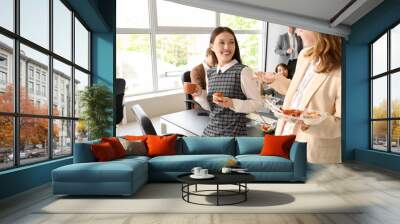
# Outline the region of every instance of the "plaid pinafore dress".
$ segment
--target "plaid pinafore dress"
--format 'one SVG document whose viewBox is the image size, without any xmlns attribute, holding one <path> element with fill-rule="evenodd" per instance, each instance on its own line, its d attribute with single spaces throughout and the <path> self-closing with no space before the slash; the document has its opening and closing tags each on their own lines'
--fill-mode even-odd
<svg viewBox="0 0 400 224">
<path fill-rule="evenodd" d="M 209 69 L 207 73 L 208 83 L 208 92 L 207 97 L 210 107 L 210 120 L 203 134 L 206 136 L 243 136 L 247 135 L 246 127 L 247 119 L 245 113 L 238 113 L 228 108 L 223 108 L 212 102 L 213 97 L 211 96 L 216 92 L 222 92 L 224 96 L 233 99 L 238 99 L 245 100 L 247 99 L 246 95 L 242 92 L 241 85 L 241 72 L 245 65 L 238 63 L 235 64 L 222 73 L 220 70 L 217 74 L 217 68 L 215 67 Z"/>
</svg>

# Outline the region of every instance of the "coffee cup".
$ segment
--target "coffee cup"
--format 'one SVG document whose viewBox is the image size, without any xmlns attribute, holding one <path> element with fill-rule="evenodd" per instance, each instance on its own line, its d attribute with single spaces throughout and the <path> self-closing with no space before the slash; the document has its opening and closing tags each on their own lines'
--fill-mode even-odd
<svg viewBox="0 0 400 224">
<path fill-rule="evenodd" d="M 223 100 L 224 94 L 220 92 L 216 92 L 212 95 L 213 99 L 213 102 L 223 102 Z"/>
<path fill-rule="evenodd" d="M 221 172 L 224 173 L 229 173 L 233 170 L 231 168 L 227 167 L 222 167 L 222 168 Z"/>
<path fill-rule="evenodd" d="M 192 94 L 196 92 L 196 89 L 197 85 L 190 82 L 184 82 L 183 87 L 185 94 Z"/>
<path fill-rule="evenodd" d="M 208 169 L 201 169 L 200 172 L 200 176 L 207 176 L 208 174 Z"/>
<path fill-rule="evenodd" d="M 202 167 L 196 167 L 192 168 L 191 172 L 195 175 L 197 176 L 201 175 L 201 173 Z"/>
</svg>

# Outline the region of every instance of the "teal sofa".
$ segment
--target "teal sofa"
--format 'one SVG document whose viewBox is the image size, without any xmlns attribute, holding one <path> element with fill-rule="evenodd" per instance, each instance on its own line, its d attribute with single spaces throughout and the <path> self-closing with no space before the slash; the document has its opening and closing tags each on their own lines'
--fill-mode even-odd
<svg viewBox="0 0 400 224">
<path fill-rule="evenodd" d="M 264 137 L 183 137 L 178 139 L 176 143 L 177 155 L 152 157 L 140 156 L 129 156 L 116 160 L 104 162 L 96 162 L 89 145 L 99 142 L 95 141 L 75 144 L 74 163 L 52 170 L 52 185 L 54 194 L 81 195 L 132 195 L 142 186 L 148 182 L 176 181 L 176 177 L 181 174 L 190 172 L 192 168 L 198 166 L 209 169 L 210 172 L 219 172 L 228 160 L 235 159 L 242 168 L 247 168 L 249 172 L 255 176 L 257 182 L 304 182 L 306 178 L 306 144 L 297 142 L 292 145 L 289 159 L 273 156 L 258 156 L 263 145 Z"/>
</svg>

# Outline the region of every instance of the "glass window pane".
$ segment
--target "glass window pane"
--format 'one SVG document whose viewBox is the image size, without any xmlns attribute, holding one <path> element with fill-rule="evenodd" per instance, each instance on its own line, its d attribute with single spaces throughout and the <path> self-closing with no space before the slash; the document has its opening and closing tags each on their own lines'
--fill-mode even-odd
<svg viewBox="0 0 400 224">
<path fill-rule="evenodd" d="M 373 149 L 384 151 L 387 151 L 388 147 L 387 146 L 387 121 L 373 121 L 372 124 L 372 135 L 373 145 Z"/>
<path fill-rule="evenodd" d="M 42 118 L 21 117 L 20 120 L 20 164 L 34 163 L 40 161 L 49 159 L 48 146 L 48 119 Z"/>
<path fill-rule="evenodd" d="M 34 0 L 36 1 L 28 0 L 20 0 L 20 31 L 22 36 L 39 45 L 43 47 L 48 49 L 49 45 L 49 0 Z"/>
<path fill-rule="evenodd" d="M 0 7 L 1 11 L 0 16 L 0 26 L 7 29 L 11 31 L 14 31 L 14 25 L 13 21 L 14 15 L 14 8 L 13 4 L 14 0 L 1 0 L 0 3 Z"/>
<path fill-rule="evenodd" d="M 150 36 L 147 34 L 118 34 L 116 42 L 117 48 L 117 77 L 122 78 L 126 80 L 126 86 L 125 95 L 132 95 L 147 92 L 151 92 L 153 89 L 152 66 L 150 44 Z"/>
<path fill-rule="evenodd" d="M 157 0 L 157 10 L 158 26 L 174 26 L 187 27 L 185 26 L 194 27 L 215 27 L 216 23 L 216 16 L 215 12 L 198 8 L 183 5 L 163 0 Z"/>
<path fill-rule="evenodd" d="M 380 74 L 387 71 L 387 33 L 380 38 L 372 45 L 373 51 L 372 56 L 373 76 Z"/>
<path fill-rule="evenodd" d="M 14 112 L 14 87 L 13 58 L 13 40 L 6 37 L 0 34 L 0 112 Z"/>
<path fill-rule="evenodd" d="M 258 30 L 262 29 L 262 21 L 257 20 L 238 16 L 220 13 L 220 22 L 221 26 L 225 26 L 230 28 L 234 30 Z"/>
<path fill-rule="evenodd" d="M 72 83 L 71 66 L 65 64 L 59 61 L 54 59 L 53 62 L 53 92 L 52 90 L 53 96 L 53 115 L 65 117 L 72 117 Z"/>
<path fill-rule="evenodd" d="M 72 121 L 70 120 L 53 120 L 53 156 L 54 158 L 64 156 L 73 154 L 72 153 Z"/>
<path fill-rule="evenodd" d="M 75 18 L 75 63 L 86 69 L 89 69 L 89 33 L 79 20 Z"/>
<path fill-rule="evenodd" d="M 75 117 L 79 117 L 81 113 L 81 109 L 79 105 L 80 103 L 80 94 L 85 88 L 85 87 L 89 86 L 89 75 L 80 71 L 80 70 L 75 69 L 75 110 Z"/>
<path fill-rule="evenodd" d="M 400 92 L 398 88 L 400 85 L 400 72 L 398 72 L 394 74 L 391 74 L 391 116 L 393 117 L 400 118 Z"/>
<path fill-rule="evenodd" d="M 400 120 L 394 120 L 392 121 L 391 122 L 391 152 L 400 153 Z"/>
<path fill-rule="evenodd" d="M 148 11 L 149 13 L 148 4 L 148 0 L 134 0 L 136 1 L 128 0 L 118 0 L 117 3 L 117 28 L 148 28 L 149 26 L 149 16 Z"/>
<path fill-rule="evenodd" d="M 159 80 L 158 79 L 159 90 L 177 89 L 181 87 L 181 76 L 185 71 L 190 70 L 195 66 L 203 62 L 205 58 L 206 49 L 209 45 L 209 34 L 199 35 L 185 35 L 181 34 L 177 35 L 170 34 L 172 35 L 157 35 L 157 69 Z"/>
<path fill-rule="evenodd" d="M 59 0 L 53 0 L 53 18 L 54 16 L 53 23 L 53 51 L 71 61 L 71 52 L 72 44 L 71 40 L 72 36 L 72 23 L 71 25 L 72 12 Z"/>
<path fill-rule="evenodd" d="M 1 125 L 0 132 L 0 170 L 7 168 L 12 167 L 14 163 L 14 157 L 13 150 L 14 146 L 13 141 L 14 134 L 13 133 L 14 126 L 13 125 L 13 117 L 9 116 L 0 116 L 0 127 Z"/>
<path fill-rule="evenodd" d="M 400 25 L 397 25 L 396 27 L 391 30 L 391 69 L 394 69 L 400 67 Z"/>
<path fill-rule="evenodd" d="M 20 60 L 20 107 L 21 113 L 30 114 L 34 114 L 47 115 L 48 113 L 49 100 L 48 91 L 48 67 L 49 57 L 46 55 L 22 44 L 21 43 L 20 52 L 21 57 Z"/>
<path fill-rule="evenodd" d="M 88 140 L 88 131 L 86 123 L 84 120 L 77 120 L 79 121 L 75 121 L 75 142 L 84 142 Z"/>
<path fill-rule="evenodd" d="M 373 83 L 372 101 L 373 109 L 373 113 L 372 118 L 386 118 L 388 117 L 387 112 L 387 76 L 376 79 L 374 79 L 372 85 Z"/>
<path fill-rule="evenodd" d="M 262 65 L 262 44 L 261 35 L 259 34 L 239 34 L 237 35 L 236 35 L 238 42 L 240 50 L 241 57 L 242 59 L 242 63 L 248 66 L 254 71 L 259 71 L 263 70 Z"/>
</svg>

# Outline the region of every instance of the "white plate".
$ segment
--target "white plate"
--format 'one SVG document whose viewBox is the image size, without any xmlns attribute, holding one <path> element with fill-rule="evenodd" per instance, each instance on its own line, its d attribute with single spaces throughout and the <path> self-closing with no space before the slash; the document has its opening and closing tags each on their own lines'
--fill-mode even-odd
<svg viewBox="0 0 400 224">
<path fill-rule="evenodd" d="M 215 177 L 215 176 L 211 174 L 203 175 L 196 175 L 192 174 L 191 176 L 190 174 L 190 178 L 197 179 L 210 179 Z"/>
<path fill-rule="evenodd" d="M 313 118 L 305 118 L 304 116 L 304 112 L 301 116 L 302 121 L 303 120 L 306 125 L 316 125 L 320 123 L 326 119 L 327 118 L 327 114 L 323 112 L 317 112 L 321 115 L 320 116 Z"/>
<path fill-rule="evenodd" d="M 316 125 L 320 123 L 326 119 L 327 118 L 327 114 L 323 112 L 315 111 L 313 112 L 317 112 L 321 115 L 319 117 L 311 118 L 306 118 L 304 115 L 304 111 L 300 116 L 296 117 L 287 115 L 283 113 L 281 109 L 282 105 L 278 105 L 276 104 L 277 100 L 276 99 L 278 98 L 271 97 L 267 97 L 265 100 L 265 104 L 274 114 L 277 118 L 290 122 L 305 121 L 303 122 L 307 125 Z M 313 111 L 309 111 L 307 112 L 311 112 Z"/>
</svg>

